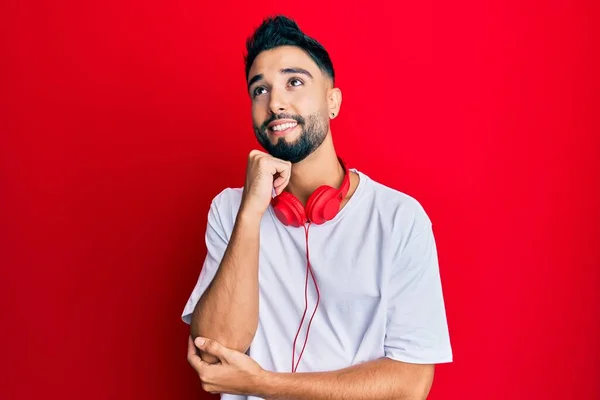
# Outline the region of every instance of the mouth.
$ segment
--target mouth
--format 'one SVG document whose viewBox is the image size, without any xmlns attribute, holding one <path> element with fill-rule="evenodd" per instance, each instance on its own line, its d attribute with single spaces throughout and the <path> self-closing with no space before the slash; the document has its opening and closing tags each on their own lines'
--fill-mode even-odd
<svg viewBox="0 0 600 400">
<path fill-rule="evenodd" d="M 269 124 L 267 128 L 268 132 L 276 136 L 283 136 L 289 134 L 298 124 L 298 122 L 294 120 L 279 120 L 273 122 Z"/>
</svg>

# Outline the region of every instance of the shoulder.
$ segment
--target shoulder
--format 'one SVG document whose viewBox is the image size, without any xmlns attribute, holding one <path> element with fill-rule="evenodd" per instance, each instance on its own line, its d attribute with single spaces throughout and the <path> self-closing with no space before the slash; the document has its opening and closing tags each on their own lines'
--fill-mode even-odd
<svg viewBox="0 0 600 400">
<path fill-rule="evenodd" d="M 224 189 L 212 198 L 209 213 L 209 219 L 216 220 L 225 227 L 232 227 L 239 209 L 241 203 L 243 188 L 237 188 L 229 187 Z"/>
<path fill-rule="evenodd" d="M 241 201 L 243 190 L 243 188 L 237 188 L 229 187 L 224 189 L 212 198 L 211 207 L 214 207 L 219 210 L 225 210 L 231 208 L 239 208 Z"/>
<path fill-rule="evenodd" d="M 368 189 L 372 199 L 372 204 L 368 204 L 378 216 L 379 223 L 378 227 L 385 237 L 385 243 L 389 245 L 392 252 L 392 264 L 399 266 L 398 271 L 418 271 L 437 265 L 437 259 L 435 255 L 435 243 L 432 222 L 422 203 L 413 196 L 366 177 Z"/>
<path fill-rule="evenodd" d="M 372 210 L 377 213 L 380 217 L 393 223 L 394 229 L 404 231 L 415 228 L 424 229 L 429 229 L 433 223 L 421 202 L 416 198 L 409 194 L 372 179 L 366 174 L 359 172 L 361 179 L 365 180 L 365 188 L 367 193 L 367 197 L 371 203 Z"/>
</svg>

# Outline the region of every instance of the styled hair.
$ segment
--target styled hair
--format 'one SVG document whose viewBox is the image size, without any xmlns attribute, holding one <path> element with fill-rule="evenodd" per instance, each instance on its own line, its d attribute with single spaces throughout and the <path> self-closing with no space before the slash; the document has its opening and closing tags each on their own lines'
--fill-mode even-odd
<svg viewBox="0 0 600 400">
<path fill-rule="evenodd" d="M 245 62 L 246 82 L 249 77 L 249 71 L 255 59 L 261 52 L 281 46 L 295 46 L 303 50 L 310 56 L 324 74 L 326 74 L 335 82 L 335 75 L 333 65 L 329 55 L 325 49 L 319 42 L 302 32 L 295 21 L 285 16 L 278 15 L 271 17 L 267 17 L 262 23 L 254 32 L 252 36 L 247 39 L 246 44 L 247 55 L 245 57 Z"/>
</svg>

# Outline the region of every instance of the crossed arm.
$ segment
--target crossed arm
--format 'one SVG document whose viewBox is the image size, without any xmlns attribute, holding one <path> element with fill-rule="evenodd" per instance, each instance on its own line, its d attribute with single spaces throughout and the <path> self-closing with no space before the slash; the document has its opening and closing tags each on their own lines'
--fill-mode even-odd
<svg viewBox="0 0 600 400">
<path fill-rule="evenodd" d="M 343 399 L 351 400 L 358 399 L 372 399 L 417 400 L 426 399 L 432 382 L 434 365 L 411 365 L 385 358 L 334 371 L 307 373 L 277 373 L 271 374 L 265 385 L 265 393 L 269 399 L 318 400 Z"/>
<path fill-rule="evenodd" d="M 355 400 L 423 400 L 427 398 L 433 381 L 434 365 L 428 364 L 410 364 L 386 358 L 370 361 L 333 371 L 284 373 L 265 371 L 252 359 L 245 354 L 228 348 L 213 340 L 199 338 L 194 341 L 190 337 L 188 345 L 188 361 L 199 375 L 204 390 L 213 393 L 225 393 L 247 395 L 273 400 L 330 400 L 334 399 Z M 212 365 L 204 361 L 197 355 L 197 349 L 213 356 L 220 361 Z"/>
</svg>

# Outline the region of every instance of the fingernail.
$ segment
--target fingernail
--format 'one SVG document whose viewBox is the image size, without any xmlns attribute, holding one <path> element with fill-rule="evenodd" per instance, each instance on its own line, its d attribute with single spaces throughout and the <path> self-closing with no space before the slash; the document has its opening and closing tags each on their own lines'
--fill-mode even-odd
<svg viewBox="0 0 600 400">
<path fill-rule="evenodd" d="M 194 341 L 197 346 L 202 346 L 204 344 L 205 340 L 204 338 L 198 337 Z"/>
</svg>

